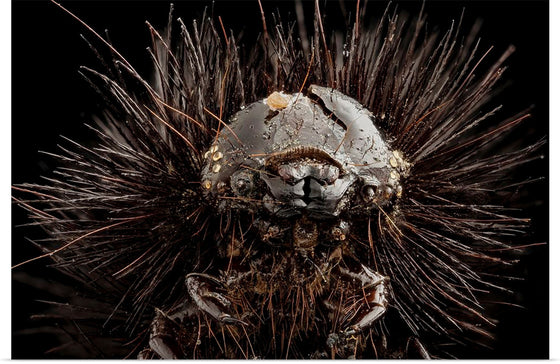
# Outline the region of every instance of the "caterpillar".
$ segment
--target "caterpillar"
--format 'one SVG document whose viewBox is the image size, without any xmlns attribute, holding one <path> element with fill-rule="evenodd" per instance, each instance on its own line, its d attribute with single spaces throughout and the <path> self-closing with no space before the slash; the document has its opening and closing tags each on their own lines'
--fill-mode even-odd
<svg viewBox="0 0 560 364">
<path fill-rule="evenodd" d="M 70 357 L 210 358 L 294 358 L 511 357 L 517 352 L 494 351 L 497 320 L 492 315 L 515 300 L 508 276 L 524 275 L 517 260 L 526 247 L 547 240 L 534 232 L 544 224 L 543 161 L 545 127 L 525 100 L 503 110 L 498 105 L 513 102 L 497 93 L 512 48 L 486 46 L 454 5 L 456 22 L 447 22 L 440 32 L 430 25 L 431 3 L 422 4 L 298 3 L 280 4 L 297 14 L 291 15 L 267 2 L 243 4 L 243 11 L 251 12 L 253 31 L 238 37 L 228 5 L 219 3 L 189 20 L 177 3 L 168 18 L 169 5 L 161 6 L 162 24 L 146 26 L 151 51 L 124 56 L 133 25 L 127 25 L 126 38 L 98 36 L 86 30 L 86 47 L 100 63 L 80 70 L 101 100 L 90 118 L 87 136 L 63 140 L 60 152 L 51 153 L 53 142 L 38 133 L 58 168 L 41 182 L 25 183 L 33 178 L 20 173 L 14 188 L 14 202 L 31 216 L 24 235 L 32 234 L 37 250 L 14 262 L 14 280 L 37 288 L 47 287 L 43 312 L 33 316 L 48 328 L 50 340 L 61 340 L 49 354 Z M 542 320 L 515 332 L 522 337 L 546 335 Z M 531 349 L 520 345 L 516 355 L 543 355 L 543 343 Z M 48 6 L 77 27 L 82 25 L 52 3 Z M 149 10 L 147 3 L 140 10 L 127 8 L 118 16 Z M 154 62 L 149 66 L 137 61 L 141 57 Z M 543 276 L 531 283 L 546 286 Z M 79 13 L 86 20 L 93 7 Z M 538 257 L 546 247 L 534 246 Z M 406 18 L 401 7 L 416 15 Z"/>
</svg>

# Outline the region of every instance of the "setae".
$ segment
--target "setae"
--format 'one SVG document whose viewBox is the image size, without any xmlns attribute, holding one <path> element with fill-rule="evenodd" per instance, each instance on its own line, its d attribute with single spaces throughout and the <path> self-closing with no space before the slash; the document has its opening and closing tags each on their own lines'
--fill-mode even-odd
<svg viewBox="0 0 560 364">
<path fill-rule="evenodd" d="M 93 347 L 114 356 L 112 338 L 134 338 L 132 347 L 144 348 L 150 340 L 148 329 L 156 332 L 148 356 L 158 353 L 202 357 L 298 357 L 399 356 L 423 353 L 423 345 L 433 355 L 454 355 L 447 341 L 484 343 L 486 326 L 492 326 L 474 293 L 494 285 L 485 283 L 511 255 L 509 246 L 523 243 L 518 231 L 527 227 L 526 215 L 497 206 L 514 201 L 508 193 L 522 180 L 512 171 L 535 157 L 539 142 L 512 149 L 501 137 L 526 117 L 523 113 L 487 126 L 480 117 L 493 110 L 485 106 L 502 69 L 490 63 L 481 77 L 472 72 L 479 58 L 470 59 L 472 47 L 459 47 L 473 38 L 455 38 L 455 32 L 424 37 L 422 22 L 405 26 L 390 10 L 376 29 L 349 28 L 349 47 L 331 47 L 326 23 L 315 21 L 313 41 L 304 50 L 286 24 L 274 33 L 269 20 L 268 36 L 253 53 L 250 47 L 238 49 L 236 37 L 224 36 L 219 25 L 205 20 L 197 23 L 198 36 L 191 30 L 166 47 L 153 31 L 156 78 L 150 86 L 115 52 L 106 72 L 85 72 L 109 102 L 99 127 L 100 143 L 85 147 L 73 145 L 63 156 L 58 180 L 44 185 L 17 185 L 20 193 L 36 192 L 17 198 L 55 239 L 40 244 L 45 250 L 65 247 L 52 256 L 60 270 L 84 282 L 95 303 L 77 324 L 104 343 Z M 367 317 L 369 304 L 389 305 L 384 318 L 358 328 L 354 313 Z M 252 135 L 239 135 L 244 127 L 264 125 L 270 125 L 271 143 L 246 142 Z M 375 171 L 364 171 L 356 156 L 369 148 L 356 142 L 361 138 L 383 147 L 364 159 L 370 165 L 383 156 Z M 359 116 L 364 105 L 371 123 L 356 134 L 353 115 Z M 361 286 L 350 278 L 371 276 L 365 301 Z M 318 120 L 301 117 L 295 108 L 311 107 Z M 245 148 L 248 144 L 270 149 L 265 157 Z M 336 142 L 329 150 L 319 138 L 330 133 Z M 278 135 L 286 120 L 295 124 L 290 134 Z M 70 318 L 62 306 L 54 308 L 54 314 Z M 184 318 L 177 329 L 168 317 Z M 78 341 L 87 344 L 79 329 L 74 331 Z M 225 344 L 213 339 L 222 330 Z M 108 48 L 97 46 L 105 60 Z M 284 203 L 292 207 L 287 210 L 273 208 Z M 350 117 L 336 113 L 348 109 Z M 415 42 L 413 29 L 421 30 Z"/>
</svg>

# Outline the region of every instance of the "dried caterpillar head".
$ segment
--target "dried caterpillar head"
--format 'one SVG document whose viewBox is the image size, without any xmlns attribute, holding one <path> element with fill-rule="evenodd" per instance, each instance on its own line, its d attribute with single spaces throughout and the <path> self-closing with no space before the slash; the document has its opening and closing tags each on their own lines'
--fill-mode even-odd
<svg viewBox="0 0 560 364">
<path fill-rule="evenodd" d="M 93 268 L 103 277 L 118 277 L 120 282 L 131 282 L 126 301 L 133 302 L 128 324 L 141 328 L 150 317 L 149 305 L 170 305 L 181 298 L 183 269 L 204 269 L 213 250 L 208 229 L 216 225 L 221 235 L 229 235 L 234 226 L 248 223 L 233 213 L 213 214 L 200 194 L 200 175 L 205 152 L 209 150 L 217 129 L 225 129 L 219 119 L 226 120 L 245 105 L 270 95 L 273 91 L 298 92 L 305 83 L 332 87 L 354 98 L 374 114 L 396 150 L 413 166 L 404 186 L 401 200 L 390 217 L 381 213 L 374 219 L 355 224 L 354 239 L 369 244 L 368 231 L 374 242 L 375 255 L 365 254 L 368 264 L 391 276 L 394 295 L 392 302 L 394 312 L 402 317 L 413 333 L 442 332 L 478 330 L 473 324 L 485 322 L 484 314 L 469 291 L 486 287 L 471 261 L 485 260 L 484 249 L 502 249 L 509 239 L 503 236 L 525 225 L 525 220 L 507 217 L 497 210 L 472 205 L 472 201 L 486 201 L 485 192 L 510 173 L 508 167 L 526 160 L 529 149 L 494 157 L 490 141 L 519 120 L 519 116 L 506 121 L 489 135 L 475 133 L 480 113 L 500 72 L 496 67 L 482 77 L 471 74 L 472 67 L 461 68 L 471 55 L 472 47 L 462 45 L 453 32 L 439 37 L 414 39 L 403 19 L 388 15 L 373 34 L 358 28 L 349 32 L 347 47 L 332 45 L 322 38 L 319 23 L 308 49 L 302 50 L 297 38 L 282 28 L 268 34 L 270 62 L 262 64 L 258 59 L 239 55 L 237 40 L 223 35 L 219 26 L 206 20 L 195 24 L 199 34 L 182 32 L 175 47 L 162 35 L 163 43 L 154 32 L 157 82 L 152 90 L 126 68 L 126 63 L 116 55 L 116 60 L 125 65 L 108 78 L 88 73 L 116 106 L 102 127 L 104 147 L 70 153 L 78 168 L 62 171 L 64 182 L 43 187 L 27 186 L 64 200 L 49 202 L 65 216 L 54 219 L 39 213 L 39 221 L 59 239 L 70 243 L 83 235 L 96 232 L 54 255 L 63 270 L 68 263 L 85 263 L 87 273 Z M 99 289 L 120 292 L 122 287 L 108 288 L 114 283 L 96 280 Z M 84 274 L 71 265 L 71 275 Z M 447 56 L 455 63 L 443 64 Z M 254 54 L 262 55 L 262 44 Z"/>
</svg>

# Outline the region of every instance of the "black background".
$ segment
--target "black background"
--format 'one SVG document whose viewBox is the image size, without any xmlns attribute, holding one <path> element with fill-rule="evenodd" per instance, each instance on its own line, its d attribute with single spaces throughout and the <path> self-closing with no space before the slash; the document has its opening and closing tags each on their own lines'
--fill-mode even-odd
<svg viewBox="0 0 560 364">
<path fill-rule="evenodd" d="M 54 161 L 37 151 L 56 152 L 62 135 L 87 143 L 91 136 L 83 124 L 102 108 L 100 100 L 78 73 L 79 65 L 102 69 L 91 51 L 79 35 L 83 34 L 90 40 L 96 39 L 83 26 L 49 1 L 13 1 L 13 59 L 12 183 L 39 182 L 41 176 L 50 176 L 55 165 Z M 524 126 L 523 133 L 530 141 L 548 134 L 548 1 L 427 1 L 425 6 L 429 27 L 446 30 L 453 19 L 457 20 L 465 7 L 464 28 L 468 29 L 476 19 L 483 19 L 481 50 L 494 45 L 494 59 L 512 43 L 517 50 L 507 63 L 509 68 L 505 76 L 505 88 L 493 102 L 504 105 L 505 115 L 512 114 L 534 105 L 533 116 Z M 519 284 L 519 295 L 513 299 L 526 308 L 520 309 L 506 307 L 501 314 L 495 350 L 471 354 L 491 358 L 548 358 L 548 250 L 547 245 L 531 248 L 519 266 L 519 275 L 527 279 Z M 146 49 L 150 44 L 150 37 L 144 22 L 148 20 L 159 30 L 166 24 L 169 7 L 168 2 L 132 1 L 64 1 L 64 5 L 101 34 L 106 28 L 114 45 L 142 75 L 149 79 L 150 65 Z M 31 327 L 29 315 L 41 309 L 35 298 L 45 298 L 45 294 L 15 281 L 12 287 L 12 321 L 14 358 L 54 357 L 43 353 L 54 344 L 47 336 L 18 334 Z M 221 16 L 225 26 L 243 34 L 246 43 L 251 45 L 262 26 L 257 0 L 218 2 L 214 5 L 214 18 Z M 529 188 L 532 202 L 525 211 L 533 218 L 533 242 L 548 242 L 548 151 L 544 148 L 545 159 L 531 166 L 530 174 L 547 178 Z M 39 254 L 23 237 L 37 238 L 41 233 L 31 228 L 15 228 L 13 232 L 13 264 Z M 175 1 L 175 17 L 181 17 L 187 23 L 200 17 L 203 7 L 213 5 L 210 1 Z M 345 23 L 337 0 L 326 3 L 321 0 L 329 25 Z M 53 272 L 44 267 L 46 260 L 25 266 L 16 270 L 42 276 L 55 276 Z M 280 7 L 283 15 L 293 12 L 293 3 L 289 1 L 272 2 L 262 1 L 266 13 Z M 393 5 L 412 14 L 418 13 L 422 3 L 414 1 L 397 2 Z M 386 6 L 385 2 L 369 1 L 369 14 L 378 18 Z M 25 214 L 16 207 L 13 211 L 13 225 L 25 222 Z M 308 19 L 312 14 L 313 3 L 304 2 Z M 354 5 L 347 1 L 346 10 L 354 12 Z"/>
</svg>

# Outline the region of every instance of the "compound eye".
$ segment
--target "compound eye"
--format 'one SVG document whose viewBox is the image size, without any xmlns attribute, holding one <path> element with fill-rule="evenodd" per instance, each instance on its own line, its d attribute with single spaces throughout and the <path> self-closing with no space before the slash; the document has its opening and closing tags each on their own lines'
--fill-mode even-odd
<svg viewBox="0 0 560 364">
<path fill-rule="evenodd" d="M 254 175 L 251 171 L 243 170 L 233 174 L 231 178 L 231 182 L 230 182 L 232 190 L 236 195 L 241 196 L 247 196 L 253 191 L 254 187 Z"/>
<path fill-rule="evenodd" d="M 364 201 L 370 203 L 376 200 L 377 196 L 378 187 L 375 185 L 368 184 L 370 185 L 363 185 L 361 191 L 362 197 Z"/>
</svg>

